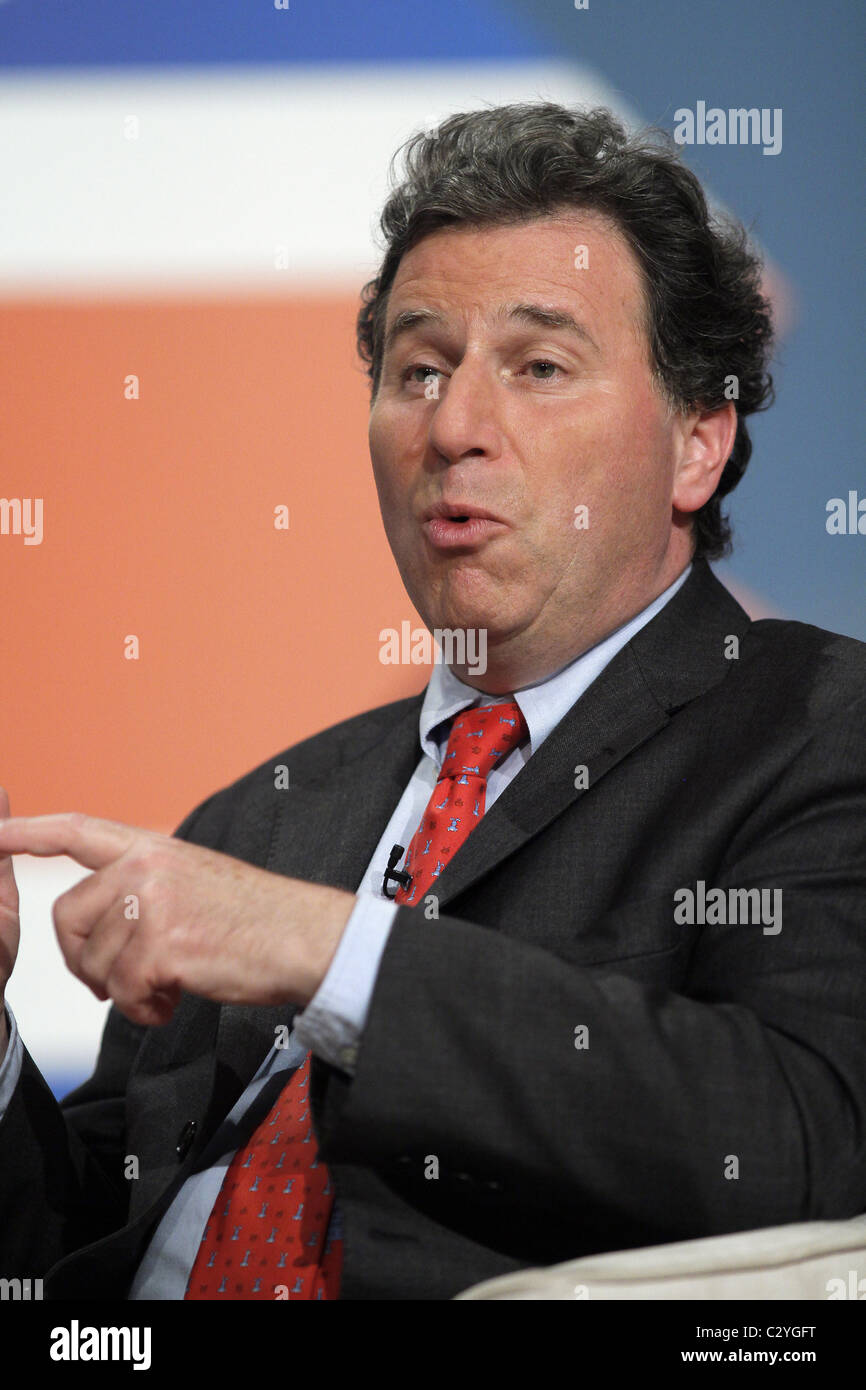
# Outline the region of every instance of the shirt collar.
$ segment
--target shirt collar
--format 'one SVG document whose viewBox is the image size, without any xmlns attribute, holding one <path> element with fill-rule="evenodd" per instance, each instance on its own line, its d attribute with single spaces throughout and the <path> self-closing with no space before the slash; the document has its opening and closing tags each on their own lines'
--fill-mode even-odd
<svg viewBox="0 0 866 1390">
<path fill-rule="evenodd" d="M 443 662 L 434 665 L 419 715 L 419 732 L 422 749 L 439 766 L 444 755 L 450 723 L 444 728 L 444 721 L 451 721 L 460 711 L 473 705 L 481 707 L 510 699 L 516 701 L 526 721 L 530 742 L 530 755 L 536 752 L 546 738 L 604 668 L 638 631 L 656 616 L 687 579 L 692 567 L 691 562 L 669 587 L 640 612 L 560 670 L 536 685 L 525 687 L 511 694 L 486 695 L 461 681 Z"/>
</svg>

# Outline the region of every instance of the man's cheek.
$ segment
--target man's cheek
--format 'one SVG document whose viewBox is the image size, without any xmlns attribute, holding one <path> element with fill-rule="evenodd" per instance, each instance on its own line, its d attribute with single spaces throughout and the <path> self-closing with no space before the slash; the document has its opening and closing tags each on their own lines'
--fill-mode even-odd
<svg viewBox="0 0 866 1390">
<path fill-rule="evenodd" d="M 400 480 L 393 470 L 380 465 L 374 468 L 374 476 L 380 508 L 389 537 L 396 533 L 407 510 L 405 485 L 401 486 Z"/>
</svg>

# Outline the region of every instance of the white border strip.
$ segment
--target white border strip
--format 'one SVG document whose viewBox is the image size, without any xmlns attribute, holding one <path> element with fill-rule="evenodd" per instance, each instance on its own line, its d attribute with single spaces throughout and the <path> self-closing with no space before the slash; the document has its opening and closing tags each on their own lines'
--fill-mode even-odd
<svg viewBox="0 0 866 1390">
<path fill-rule="evenodd" d="M 150 70 L 14 75 L 0 81 L 0 293 L 5 297 L 123 292 L 279 292 L 290 287 L 358 290 L 379 263 L 373 231 L 387 192 L 387 165 L 398 146 L 418 128 L 432 126 L 449 113 L 495 103 L 547 99 L 569 104 L 607 104 L 629 122 L 636 118 L 598 76 L 571 64 L 498 63 L 294 68 L 175 69 L 155 75 Z M 275 267 L 277 248 L 285 248 L 286 269 Z"/>
</svg>

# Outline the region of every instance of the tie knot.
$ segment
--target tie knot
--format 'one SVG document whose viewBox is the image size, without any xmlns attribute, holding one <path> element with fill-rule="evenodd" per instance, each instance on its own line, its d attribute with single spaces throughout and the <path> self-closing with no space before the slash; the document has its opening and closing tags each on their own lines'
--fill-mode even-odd
<svg viewBox="0 0 866 1390">
<path fill-rule="evenodd" d="M 526 736 L 528 731 L 524 718 L 516 702 L 511 701 L 463 711 L 453 723 L 438 780 L 450 777 L 464 777 L 475 776 L 486 780 L 492 768 Z"/>
</svg>

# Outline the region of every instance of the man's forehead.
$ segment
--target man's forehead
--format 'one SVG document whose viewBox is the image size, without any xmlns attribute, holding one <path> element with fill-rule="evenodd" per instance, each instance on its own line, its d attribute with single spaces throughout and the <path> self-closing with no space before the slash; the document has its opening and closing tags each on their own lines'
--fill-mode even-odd
<svg viewBox="0 0 866 1390">
<path fill-rule="evenodd" d="M 531 313 L 520 313 L 520 306 L 539 303 L 585 324 L 587 314 L 608 314 L 612 306 L 621 306 L 627 319 L 640 318 L 644 306 L 639 265 L 619 229 L 608 219 L 593 212 L 576 211 L 517 223 L 477 226 L 464 224 L 434 230 L 414 245 L 401 259 L 389 295 L 385 329 L 390 340 L 410 314 L 417 310 L 417 326 L 447 318 L 454 310 L 501 322 L 512 317 L 531 323 Z"/>
</svg>

